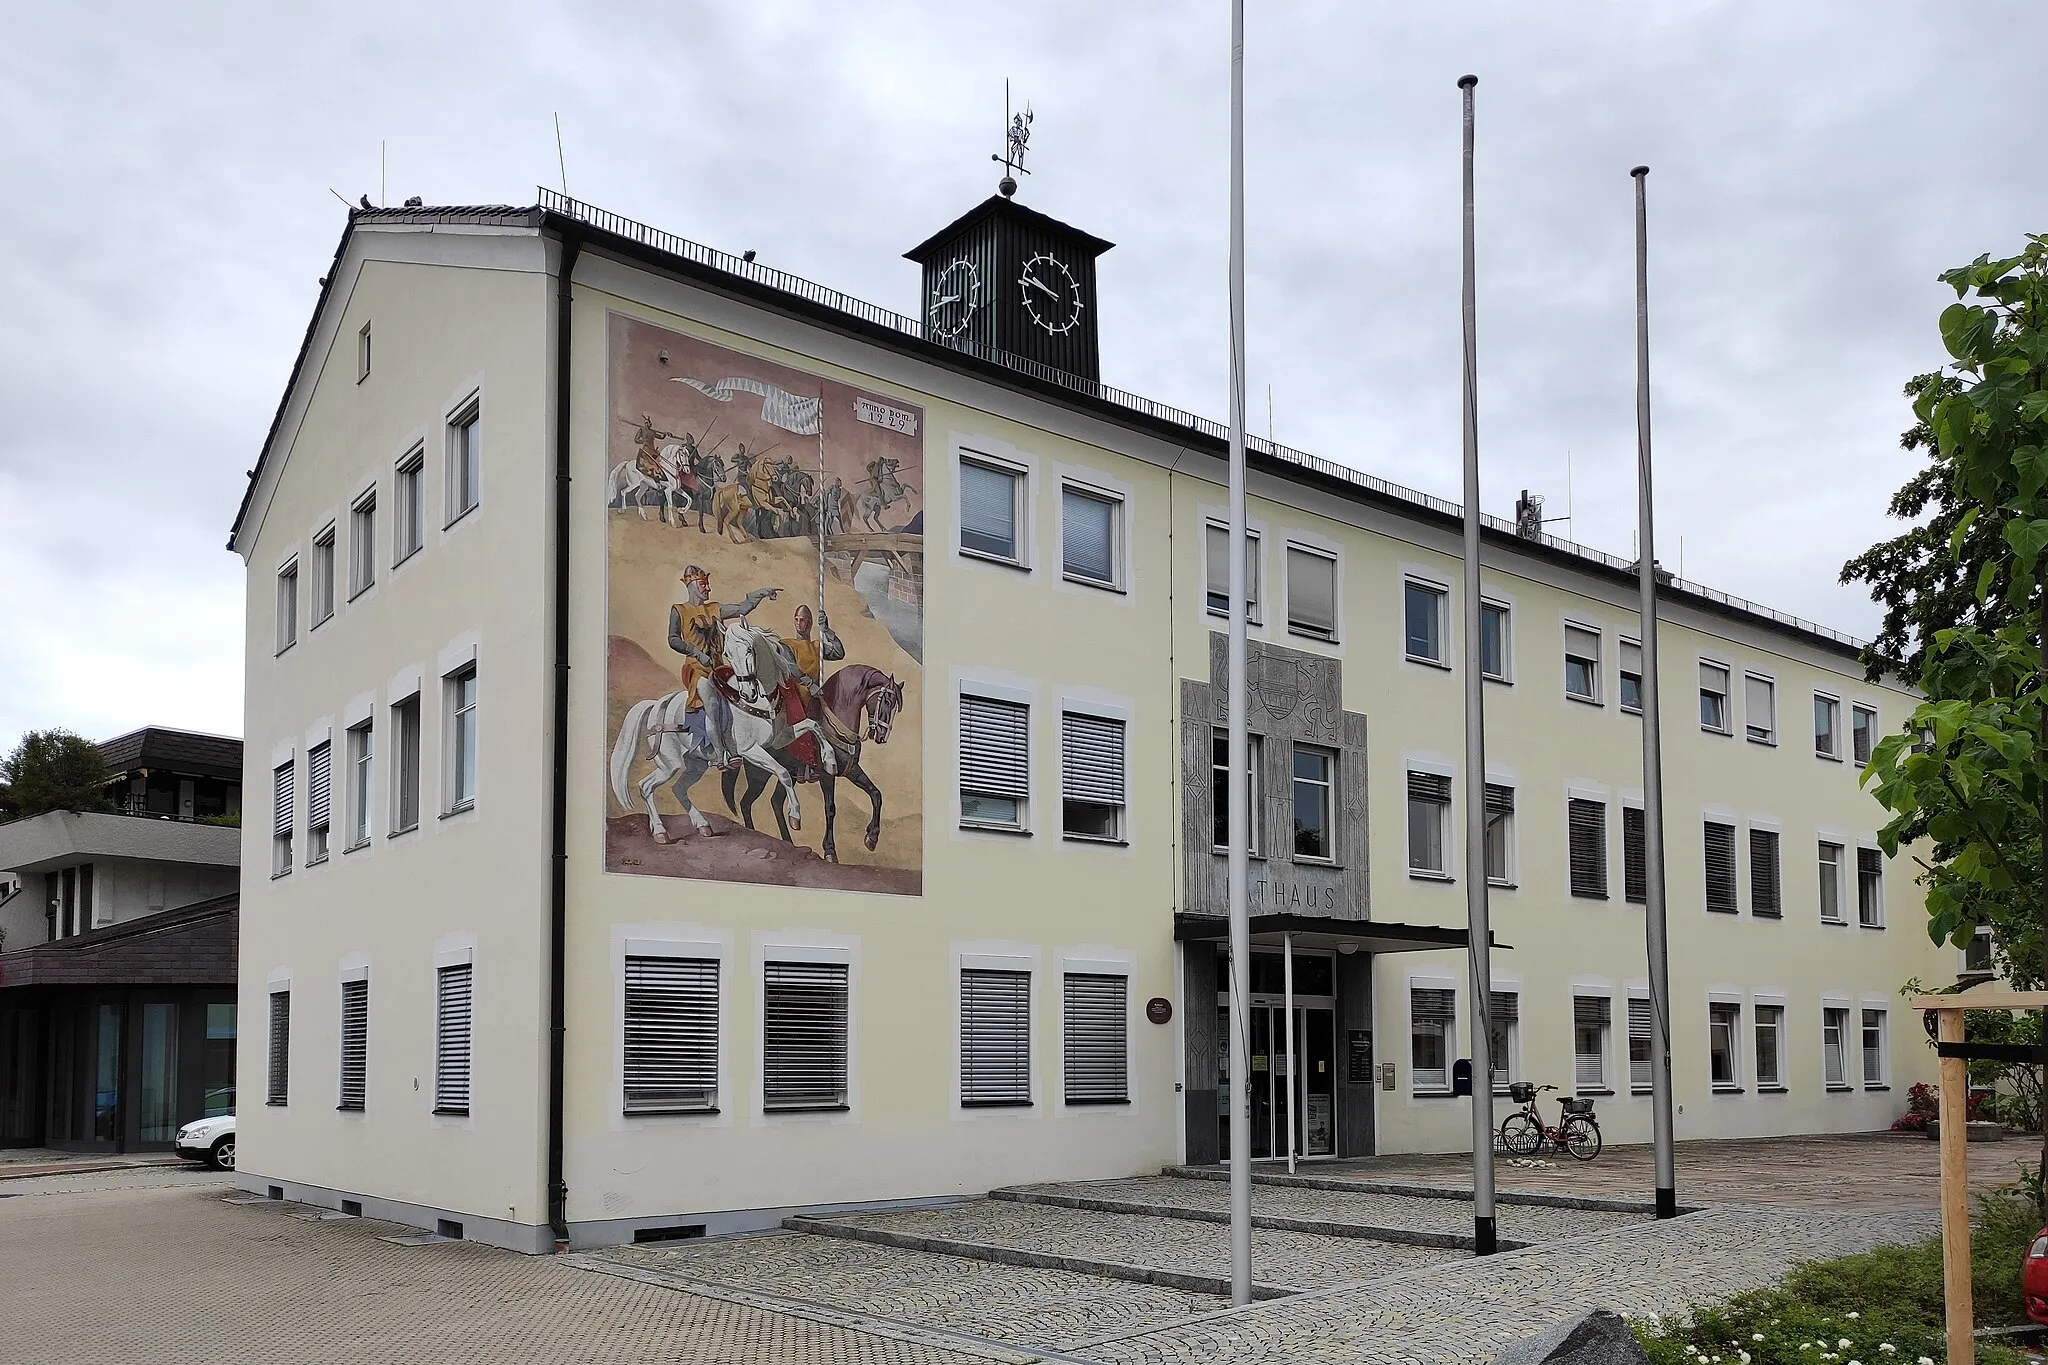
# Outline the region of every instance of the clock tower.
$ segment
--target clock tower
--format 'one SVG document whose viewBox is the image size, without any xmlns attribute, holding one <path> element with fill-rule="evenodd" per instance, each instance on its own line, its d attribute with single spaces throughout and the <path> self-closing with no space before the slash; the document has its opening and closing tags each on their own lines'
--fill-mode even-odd
<svg viewBox="0 0 2048 1365">
<path fill-rule="evenodd" d="M 1099 381 L 1098 315 L 1095 261 L 1114 244 L 1018 204 L 1005 193 L 992 196 L 905 254 L 923 268 L 922 314 L 928 339 L 974 352 L 1002 351 L 1090 381 Z"/>
</svg>

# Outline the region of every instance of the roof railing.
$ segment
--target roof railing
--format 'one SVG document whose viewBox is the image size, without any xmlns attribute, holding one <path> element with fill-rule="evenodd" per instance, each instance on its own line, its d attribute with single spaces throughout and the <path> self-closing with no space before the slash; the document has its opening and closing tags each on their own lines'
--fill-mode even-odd
<svg viewBox="0 0 2048 1365">
<path fill-rule="evenodd" d="M 1226 442 L 1226 425 L 1116 387 L 1080 377 L 1005 350 L 955 338 L 948 340 L 930 336 L 921 320 L 889 310 L 793 274 L 686 239 L 539 186 L 540 207 L 635 242 L 919 340 L 940 344 L 1036 379 Z M 1462 504 L 1374 476 L 1351 466 L 1248 434 L 1247 448 L 1288 464 L 1453 518 L 1462 518 Z M 1860 651 L 1867 643 L 1844 632 L 1687 579 L 1660 574 L 1660 582 L 1680 592 Z M 1621 573 L 1635 573 L 1635 562 L 1577 542 L 1545 533 L 1537 537 L 1517 537 Z M 1513 521 L 1482 512 L 1483 525 L 1505 535 L 1518 536 Z"/>
</svg>

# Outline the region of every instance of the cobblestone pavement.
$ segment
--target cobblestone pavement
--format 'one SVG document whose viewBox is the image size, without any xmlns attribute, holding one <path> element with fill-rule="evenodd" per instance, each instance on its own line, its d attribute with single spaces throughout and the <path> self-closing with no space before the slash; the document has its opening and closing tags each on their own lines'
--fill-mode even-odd
<svg viewBox="0 0 2048 1365">
<path fill-rule="evenodd" d="M 810 1301 L 1021 1345 L 1070 1349 L 1095 1339 L 1129 1334 L 1228 1306 L 1228 1298 L 1053 1269 L 1014 1266 L 808 1234 L 784 1234 L 700 1242 L 619 1247 L 592 1254 L 590 1259 L 643 1268 L 688 1282 L 704 1282 Z"/>
<path fill-rule="evenodd" d="M 943 1207 L 836 1216 L 818 1223 L 1024 1251 L 1054 1254 L 1125 1266 L 1138 1266 L 1229 1281 L 1230 1265 L 1227 1225 L 1131 1214 L 1093 1212 L 992 1200 L 978 1200 Z M 1464 1253 L 1449 1249 L 1254 1227 L 1252 1234 L 1257 1283 L 1299 1289 L 1346 1284 L 1459 1259 Z"/>
<path fill-rule="evenodd" d="M 1389 1228 L 1462 1237 L 1472 1234 L 1472 1204 L 1463 1200 L 1344 1190 L 1339 1191 L 1254 1184 L 1252 1214 L 1363 1228 Z M 1227 1215 L 1230 1193 L 1226 1182 L 1161 1176 L 1113 1181 L 1015 1186 L 1017 1193 L 1151 1207 L 1170 1217 L 1177 1210 Z M 1643 1214 L 1500 1203 L 1496 1208 L 1498 1233 L 1503 1239 L 1533 1243 L 1624 1227 L 1647 1219 Z"/>
<path fill-rule="evenodd" d="M 1116 1365 L 1182 1365 L 1228 1361 L 1233 1365 L 1358 1365 L 1362 1362 L 1444 1365 L 1490 1359 L 1495 1348 L 1596 1305 L 1628 1315 L 1664 1314 L 1778 1280 L 1797 1260 L 1832 1257 L 1932 1234 L 1938 1225 L 1923 1211 L 1799 1213 L 1781 1209 L 1731 1206 L 1481 1259 L 1471 1259 L 1361 1285 L 1257 1304 L 1086 1348 L 1079 1354 Z"/>
<path fill-rule="evenodd" d="M 983 1349 L 920 1329 L 859 1322 L 830 1308 L 773 1310 L 757 1304 L 585 1272 L 557 1258 L 528 1257 L 467 1242 L 399 1247 L 378 1238 L 404 1229 L 369 1220 L 300 1221 L 292 1204 L 227 1205 L 228 1177 L 175 1168 L 11 1181 L 0 1192 L 0 1365 L 108 1365 L 115 1361 L 165 1365 L 411 1365 L 424 1360 L 499 1365 L 799 1365 L 960 1365 L 993 1359 L 1017 1365 L 1031 1354 Z"/>
</svg>

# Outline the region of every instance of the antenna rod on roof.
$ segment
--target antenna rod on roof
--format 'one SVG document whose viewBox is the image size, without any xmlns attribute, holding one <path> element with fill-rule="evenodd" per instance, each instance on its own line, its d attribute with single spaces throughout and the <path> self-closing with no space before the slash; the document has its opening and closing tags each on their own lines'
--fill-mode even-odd
<svg viewBox="0 0 2048 1365">
<path fill-rule="evenodd" d="M 379 207 L 388 203 L 387 144 L 384 140 L 380 140 L 380 184 Z"/>
<path fill-rule="evenodd" d="M 570 198 L 566 181 L 566 167 L 558 110 L 554 115 L 554 123 L 558 154 L 558 166 L 563 197 Z"/>
</svg>

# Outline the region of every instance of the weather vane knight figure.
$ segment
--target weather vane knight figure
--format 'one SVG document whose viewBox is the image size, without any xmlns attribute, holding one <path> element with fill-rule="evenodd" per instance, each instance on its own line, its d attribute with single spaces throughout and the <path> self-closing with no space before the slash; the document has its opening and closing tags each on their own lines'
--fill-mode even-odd
<svg viewBox="0 0 2048 1365">
<path fill-rule="evenodd" d="M 1011 113 L 1009 82 L 1005 81 L 1005 104 L 1006 124 L 1004 152 L 999 155 L 992 155 L 991 159 L 1005 165 L 1005 175 L 999 183 L 999 190 L 1006 197 L 1014 196 L 1017 188 L 1016 173 L 1029 173 L 1024 164 L 1034 115 L 1028 102 L 1025 112 L 1015 114 Z"/>
</svg>

